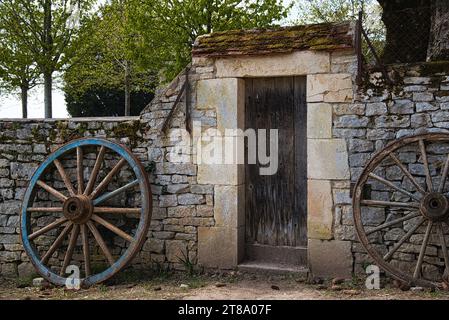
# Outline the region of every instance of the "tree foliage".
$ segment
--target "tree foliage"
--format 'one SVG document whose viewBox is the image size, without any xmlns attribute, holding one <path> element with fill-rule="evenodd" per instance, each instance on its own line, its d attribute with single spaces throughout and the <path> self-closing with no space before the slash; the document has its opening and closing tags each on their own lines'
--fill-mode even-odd
<svg viewBox="0 0 449 320">
<path fill-rule="evenodd" d="M 94 96 L 93 92 L 97 94 L 99 100 L 111 100 L 106 91 L 111 90 L 110 95 L 116 99 L 118 94 L 122 92 L 122 112 L 117 112 L 114 107 L 108 115 L 118 114 L 123 115 L 130 115 L 137 109 L 132 98 L 139 97 L 153 97 L 149 94 L 154 90 L 155 72 L 151 65 L 146 68 L 141 68 L 137 62 L 138 53 L 136 49 L 136 44 L 139 40 L 128 17 L 134 12 L 130 2 L 121 0 L 114 0 L 98 9 L 97 13 L 83 23 L 76 45 L 77 50 L 70 62 L 70 67 L 64 75 L 64 88 L 67 103 L 72 105 L 67 108 L 72 116 L 78 115 L 75 106 L 81 106 L 79 102 L 84 101 L 86 96 Z M 99 107 L 97 115 L 105 115 L 103 111 Z M 95 102 L 86 104 L 92 107 L 99 105 Z M 95 114 L 94 109 L 89 114 Z"/>
<path fill-rule="evenodd" d="M 285 8 L 280 0 L 120 0 L 110 0 L 93 16 L 83 23 L 77 43 L 77 52 L 71 61 L 70 66 L 64 76 L 66 98 L 71 115 L 78 115 L 78 109 L 86 109 L 80 101 L 84 101 L 92 108 L 98 108 L 98 114 L 103 114 L 102 107 L 95 103 L 87 103 L 86 97 L 90 96 L 94 100 L 109 101 L 110 96 L 116 97 L 122 92 L 125 110 L 136 110 L 137 96 L 148 98 L 161 78 L 169 81 L 189 63 L 191 56 L 191 48 L 196 38 L 200 35 L 216 31 L 232 29 L 269 27 L 278 20 L 286 16 L 290 7 Z M 95 114 L 95 112 L 84 110 L 82 115 Z"/>
<path fill-rule="evenodd" d="M 72 45 L 77 33 L 79 22 L 86 13 L 88 13 L 94 0 L 0 0 L 1 12 L 0 19 L 0 23 L 17 42 L 14 46 L 21 47 L 25 52 L 29 53 L 32 60 L 36 65 L 43 76 L 45 85 L 45 109 L 46 117 L 52 117 L 52 101 L 51 97 L 53 82 L 53 75 L 55 72 L 62 71 L 74 49 Z"/>
<path fill-rule="evenodd" d="M 28 91 L 37 85 L 40 75 L 32 54 L 25 43 L 6 27 L 1 18 L 0 20 L 0 37 L 2 40 L 2 44 L 0 47 L 0 93 L 8 94 L 20 92 L 22 103 L 22 114 L 23 118 L 27 118 L 27 111 Z M 0 15 L 4 14 L 3 10 L 4 8 L 2 4 L 0 4 Z"/>
<path fill-rule="evenodd" d="M 135 10 L 131 18 L 136 32 L 139 36 L 140 41 L 137 47 L 139 54 L 140 65 L 152 65 L 162 71 L 169 81 L 189 63 L 191 56 L 191 49 L 196 38 L 201 35 L 217 31 L 236 29 L 264 28 L 272 26 L 281 19 L 286 17 L 292 5 L 285 6 L 282 0 L 128 0 L 134 3 L 133 7 Z"/>
</svg>

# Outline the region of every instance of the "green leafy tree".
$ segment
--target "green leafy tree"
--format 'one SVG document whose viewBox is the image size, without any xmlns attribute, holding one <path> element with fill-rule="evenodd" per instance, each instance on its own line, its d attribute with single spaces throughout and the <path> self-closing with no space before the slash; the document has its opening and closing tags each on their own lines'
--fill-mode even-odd
<svg viewBox="0 0 449 320">
<path fill-rule="evenodd" d="M 94 0 L 0 0 L 1 10 L 0 23 L 14 38 L 18 40 L 26 51 L 32 53 L 32 61 L 35 62 L 40 72 L 43 76 L 44 84 L 45 117 L 52 118 L 52 97 L 53 77 L 55 72 L 62 71 L 70 54 L 74 52 L 72 44 L 77 32 L 80 19 L 89 11 Z"/>
<path fill-rule="evenodd" d="M 91 95 L 92 92 L 103 92 L 109 88 L 114 94 L 123 93 L 123 108 L 122 112 L 110 111 L 122 115 L 131 115 L 136 108 L 131 104 L 133 98 L 143 96 L 149 97 L 154 88 L 155 71 L 150 63 L 143 69 L 136 62 L 139 56 L 137 49 L 136 42 L 140 41 L 139 35 L 135 33 L 129 17 L 134 11 L 134 3 L 122 0 L 113 0 L 101 7 L 96 14 L 84 22 L 80 30 L 80 34 L 76 42 L 77 50 L 70 62 L 70 66 L 64 75 L 64 79 L 67 104 L 70 100 L 73 106 L 68 110 L 72 115 L 76 115 L 75 106 L 81 104 L 73 104 L 73 101 L 83 100 L 86 95 Z M 102 114 L 99 108 L 98 115 Z M 90 106 L 95 106 L 89 103 Z"/>
<path fill-rule="evenodd" d="M 0 37 L 2 40 L 2 44 L 0 47 L 0 88 L 2 92 L 11 93 L 20 92 L 22 107 L 22 117 L 27 119 L 28 91 L 38 84 L 39 76 L 39 72 L 35 63 L 33 60 L 33 55 L 22 41 L 9 32 L 9 30 L 0 24 Z M 2 14 L 1 10 L 2 8 L 0 5 L 0 14 Z"/>
<path fill-rule="evenodd" d="M 358 19 L 359 12 L 362 12 L 363 27 L 377 52 L 381 54 L 385 45 L 385 28 L 380 18 L 381 17 L 382 9 L 376 0 L 330 0 L 326 1 L 314 0 L 302 0 L 298 2 L 298 16 L 295 22 L 297 24 L 324 23 L 343 22 Z M 375 63 L 374 57 L 371 51 L 365 42 L 363 42 L 363 55 L 368 63 Z"/>
<path fill-rule="evenodd" d="M 299 13 L 297 22 L 301 24 L 316 23 L 322 23 L 341 22 L 351 20 L 357 17 L 359 11 L 365 11 L 368 6 L 372 5 L 376 1 L 372 0 L 331 0 L 327 1 L 311 0 L 303 0 L 298 2 Z"/>
<path fill-rule="evenodd" d="M 191 59 L 191 49 L 196 38 L 201 35 L 217 31 L 236 29 L 264 28 L 272 26 L 278 21 L 286 17 L 292 5 L 285 6 L 283 1 L 277 0 L 128 0 L 133 4 L 134 12 L 130 17 L 135 27 L 135 31 L 141 41 L 137 42 L 140 65 L 151 65 L 156 66 L 163 71 L 168 81 L 183 69 Z"/>
</svg>

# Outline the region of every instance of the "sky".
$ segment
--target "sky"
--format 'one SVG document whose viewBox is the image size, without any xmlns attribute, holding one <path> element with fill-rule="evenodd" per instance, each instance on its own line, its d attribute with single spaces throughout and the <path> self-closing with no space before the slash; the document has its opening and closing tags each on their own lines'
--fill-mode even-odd
<svg viewBox="0 0 449 320">
<path fill-rule="evenodd" d="M 21 103 L 19 95 L 9 95 L 7 96 L 0 96 L 0 118 L 21 118 L 22 115 L 21 110 Z M 28 101 L 28 118 L 44 118 L 44 109 L 43 86 L 38 86 L 30 91 Z M 53 118 L 66 118 L 70 117 L 66 109 L 66 105 L 63 92 L 56 83 L 53 93 Z M 297 16 L 297 7 L 294 7 L 286 21 L 282 21 L 281 24 L 286 24 Z M 284 4 L 289 4 L 293 0 L 283 0 Z"/>
</svg>

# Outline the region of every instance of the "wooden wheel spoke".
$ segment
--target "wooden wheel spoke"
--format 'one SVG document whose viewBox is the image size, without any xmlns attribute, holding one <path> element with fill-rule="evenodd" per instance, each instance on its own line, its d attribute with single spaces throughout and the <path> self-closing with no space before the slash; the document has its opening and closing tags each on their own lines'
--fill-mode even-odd
<svg viewBox="0 0 449 320">
<path fill-rule="evenodd" d="M 400 192 L 409 197 L 418 201 L 420 201 L 420 199 L 418 197 L 411 193 L 397 186 L 390 181 L 387 180 L 373 173 L 369 173 L 369 177 L 370 177 L 384 184 L 385 185 L 390 187 Z"/>
<path fill-rule="evenodd" d="M 65 273 L 65 271 L 71 260 L 73 255 L 73 252 L 75 248 L 77 240 L 79 235 L 80 227 L 79 225 L 74 225 L 73 229 L 72 230 L 69 243 L 64 260 L 63 265 L 61 269 L 60 274 L 62 277 Z"/>
<path fill-rule="evenodd" d="M 426 178 L 427 189 L 429 192 L 433 192 L 433 188 L 432 181 L 430 173 L 428 161 L 425 146 L 424 141 L 425 140 L 421 139 L 419 141 L 419 146 L 423 162 Z"/>
<path fill-rule="evenodd" d="M 58 191 L 53 188 L 44 182 L 40 180 L 35 183 L 45 190 L 63 202 L 68 199 L 65 195 Z"/>
<path fill-rule="evenodd" d="M 61 225 L 66 222 L 67 222 L 68 219 L 64 217 L 58 219 L 57 220 L 50 224 L 29 235 L 28 239 L 31 240 L 32 240 L 45 233 Z"/>
<path fill-rule="evenodd" d="M 98 155 L 93 169 L 87 185 L 85 190 L 84 191 L 84 195 L 89 195 L 92 191 L 94 186 L 100 169 L 103 162 L 106 151 L 106 147 L 102 146 L 101 147 Z"/>
<path fill-rule="evenodd" d="M 95 199 L 107 186 L 111 181 L 113 178 L 126 163 L 126 161 L 123 157 L 106 176 L 94 190 L 90 195 L 90 199 Z"/>
<path fill-rule="evenodd" d="M 78 190 L 78 194 L 82 194 L 83 193 L 84 185 L 83 166 L 83 151 L 81 147 L 77 147 L 76 149 L 77 157 L 77 172 Z"/>
<path fill-rule="evenodd" d="M 72 227 L 73 226 L 71 223 L 67 225 L 66 226 L 61 233 L 56 239 L 45 255 L 42 257 L 41 262 L 44 264 L 46 264 L 55 251 L 59 248 L 63 241 L 66 236 Z"/>
<path fill-rule="evenodd" d="M 445 239 L 444 234 L 442 223 L 441 222 L 438 226 L 438 234 L 440 239 L 440 243 L 444 260 L 445 266 L 445 273 L 446 275 L 449 271 L 449 255 L 448 253 Z"/>
<path fill-rule="evenodd" d="M 121 214 L 140 214 L 142 210 L 139 208 L 124 208 L 104 207 L 95 207 L 94 209 L 94 213 L 102 213 Z"/>
<path fill-rule="evenodd" d="M 425 253 L 430 235 L 433 224 L 433 222 L 429 220 L 426 230 L 424 237 L 424 238 L 420 251 L 418 259 L 415 270 L 413 276 L 414 279 L 418 279 L 421 273 L 421 268 Z"/>
<path fill-rule="evenodd" d="M 72 185 L 72 184 L 61 163 L 58 159 L 55 159 L 54 162 L 55 165 L 65 185 L 71 196 L 75 196 L 76 194 L 76 192 Z"/>
<path fill-rule="evenodd" d="M 85 268 L 85 277 L 89 277 L 91 273 L 90 262 L 90 253 L 89 248 L 88 235 L 87 228 L 85 224 L 84 224 L 82 225 L 81 226 L 81 232 L 83 247 L 84 264 Z"/>
<path fill-rule="evenodd" d="M 367 231 L 366 230 L 366 235 L 369 235 L 373 233 L 396 224 L 402 222 L 415 218 L 421 215 L 420 213 L 415 213 L 417 214 L 411 214 L 391 221 L 378 226 L 374 228 Z"/>
<path fill-rule="evenodd" d="M 449 153 L 445 163 L 441 178 L 441 181 L 438 190 L 438 192 L 442 193 L 444 188 L 445 183 L 447 179 L 447 177 L 449 170 Z"/>
<path fill-rule="evenodd" d="M 93 201 L 93 205 L 96 206 L 114 197 L 119 194 L 120 194 L 133 187 L 139 184 L 139 182 L 137 179 L 120 188 L 112 192 L 104 194 Z"/>
<path fill-rule="evenodd" d="M 425 221 L 424 218 L 421 218 L 421 220 L 403 236 L 394 246 L 384 257 L 384 260 L 389 261 L 393 255 L 400 247 L 404 242 L 408 240 L 411 236 L 424 222 Z"/>
<path fill-rule="evenodd" d="M 27 212 L 33 212 L 42 213 L 46 212 L 51 213 L 56 213 L 63 212 L 63 208 L 61 207 L 30 207 L 32 208 L 27 208 Z"/>
<path fill-rule="evenodd" d="M 91 221 L 87 221 L 87 225 L 94 237 L 100 247 L 100 248 L 111 266 L 115 262 L 110 251 L 107 246 L 98 230 L 95 226 Z"/>
<path fill-rule="evenodd" d="M 92 215 L 92 220 L 102 225 L 119 236 L 126 240 L 130 242 L 134 242 L 134 238 L 120 229 L 102 218 L 97 215 L 93 214 L 95 215 Z"/>
<path fill-rule="evenodd" d="M 411 182 L 417 189 L 420 193 L 425 194 L 425 191 L 419 184 L 409 171 L 399 159 L 392 153 L 389 154 L 390 157 L 396 164 L 404 174 L 404 175 L 408 177 Z"/>
<path fill-rule="evenodd" d="M 419 207 L 419 203 L 413 202 L 408 203 L 400 202 L 383 201 L 377 200 L 363 200 L 362 199 L 361 204 L 366 206 L 370 206 L 389 207 L 387 206 L 396 207 L 400 207 L 412 209 L 418 209 Z"/>
</svg>

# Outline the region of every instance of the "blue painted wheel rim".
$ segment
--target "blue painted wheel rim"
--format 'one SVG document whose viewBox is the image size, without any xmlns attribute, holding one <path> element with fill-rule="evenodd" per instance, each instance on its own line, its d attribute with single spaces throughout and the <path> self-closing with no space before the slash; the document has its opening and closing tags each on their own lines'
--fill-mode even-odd
<svg viewBox="0 0 449 320">
<path fill-rule="evenodd" d="M 114 264 L 103 271 L 85 278 L 81 279 L 81 286 L 86 287 L 100 283 L 110 278 L 126 266 L 131 261 L 141 248 L 146 239 L 147 233 L 151 219 L 152 205 L 152 197 L 151 190 L 146 172 L 142 167 L 138 159 L 133 155 L 129 149 L 116 143 L 104 139 L 92 138 L 85 138 L 72 141 L 66 144 L 55 151 L 36 169 L 29 183 L 23 199 L 21 211 L 21 239 L 25 250 L 31 262 L 42 276 L 52 283 L 58 285 L 66 285 L 66 278 L 57 274 L 41 262 L 37 251 L 32 242 L 28 239 L 29 235 L 31 215 L 27 210 L 34 199 L 33 192 L 37 187 L 36 183 L 42 175 L 51 165 L 54 161 L 63 155 L 79 147 L 94 146 L 103 146 L 115 152 L 120 156 L 125 159 L 128 165 L 132 170 L 139 182 L 139 187 L 141 195 L 141 205 L 140 220 L 134 236 L 135 241 L 129 244 L 126 250 Z"/>
</svg>

